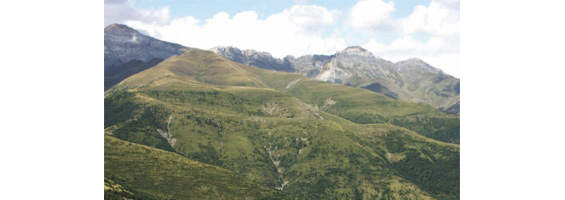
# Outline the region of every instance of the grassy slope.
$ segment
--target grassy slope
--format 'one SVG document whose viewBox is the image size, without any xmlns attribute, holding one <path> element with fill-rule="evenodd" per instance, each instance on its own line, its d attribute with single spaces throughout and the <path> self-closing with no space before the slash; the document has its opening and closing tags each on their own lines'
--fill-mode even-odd
<svg viewBox="0 0 565 200">
<path fill-rule="evenodd" d="M 381 94 L 358 88 L 353 88 L 339 84 L 334 84 L 306 79 L 303 75 L 284 73 L 275 73 L 254 68 L 249 70 L 263 77 L 263 83 L 270 87 L 295 97 L 323 111 L 334 114 L 357 123 L 365 124 L 374 123 L 389 123 L 407 128 L 425 136 L 438 140 L 453 143 L 459 143 L 459 116 L 445 113 L 438 110 L 431 106 L 424 103 L 412 103 L 394 100 Z"/>
<path fill-rule="evenodd" d="M 404 127 L 431 138 L 442 141 L 454 143 L 459 143 L 459 117 L 439 111 L 429 105 L 422 103 L 412 103 L 401 101 L 393 100 L 383 95 L 362 89 L 352 88 L 338 84 L 330 84 L 323 82 L 307 80 L 298 83 L 291 89 L 286 92 L 310 104 L 317 106 L 322 110 L 339 116 L 357 123 L 365 124 L 376 123 L 388 123 Z"/>
<path fill-rule="evenodd" d="M 271 187 L 279 187 L 286 182 L 283 192 L 310 199 L 335 198 L 365 199 L 424 198 L 457 198 L 459 193 L 459 146 L 435 141 L 421 136 L 409 130 L 391 125 L 359 124 L 344 119 L 351 113 L 379 114 L 385 123 L 396 117 L 418 114 L 430 116 L 447 117 L 427 106 L 396 101 L 365 90 L 308 80 L 297 74 L 288 74 L 263 70 L 229 62 L 210 52 L 192 50 L 188 53 L 167 60 L 155 67 L 131 77 L 106 93 L 105 104 L 105 126 L 108 132 L 119 138 L 177 152 L 187 157 L 203 162 L 218 165 L 234 171 L 257 183 Z M 170 143 L 158 134 L 156 129 L 166 130 L 167 120 L 171 116 L 170 130 L 175 142 Z"/>
<path fill-rule="evenodd" d="M 155 88 L 164 84 L 164 88 L 169 88 L 173 85 L 179 87 L 189 87 L 187 83 L 199 83 L 195 86 L 190 86 L 196 89 L 203 83 L 211 85 L 228 86 L 244 86 L 268 88 L 282 91 L 324 111 L 328 112 L 358 123 L 389 123 L 404 127 L 423 135 L 437 140 L 454 143 L 459 143 L 459 116 L 442 112 L 424 103 L 410 103 L 391 99 L 381 94 L 358 88 L 306 79 L 303 75 L 277 72 L 251 67 L 230 61 L 214 53 L 195 49 L 183 55 L 173 57 L 153 68 L 149 69 L 147 73 L 143 73 L 129 78 L 116 88 L 137 87 L 148 87 Z M 335 104 L 330 103 L 335 100 Z"/>
<path fill-rule="evenodd" d="M 269 199 L 282 195 L 276 191 L 253 183 L 228 170 L 219 167 L 196 162 L 174 153 L 120 140 L 106 135 L 104 139 L 105 167 L 105 176 L 110 180 L 105 179 L 105 185 L 114 186 L 111 191 L 126 197 L 131 196 L 159 199 Z M 114 182 L 120 183 L 116 188 Z M 126 190 L 122 187 L 131 188 L 131 190 Z"/>
<path fill-rule="evenodd" d="M 445 75 L 438 75 L 434 73 L 425 71 L 417 75 L 417 79 L 403 81 L 398 79 L 396 84 L 389 80 L 379 79 L 379 78 L 352 85 L 363 87 L 375 83 L 380 84 L 395 92 L 400 99 L 415 102 L 426 102 L 435 107 L 445 109 L 457 103 L 460 99 L 459 92 L 455 90 L 459 84 L 459 79 Z"/>
</svg>

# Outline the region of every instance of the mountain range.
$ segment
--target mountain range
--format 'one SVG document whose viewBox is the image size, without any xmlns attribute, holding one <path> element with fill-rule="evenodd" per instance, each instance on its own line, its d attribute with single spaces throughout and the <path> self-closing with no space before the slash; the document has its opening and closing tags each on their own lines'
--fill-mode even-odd
<svg viewBox="0 0 565 200">
<path fill-rule="evenodd" d="M 235 49 L 220 53 L 222 48 L 215 48 L 210 51 L 193 48 L 187 49 L 179 55 L 174 54 L 123 79 L 104 92 L 104 174 L 106 199 L 459 199 L 460 180 L 459 115 L 445 112 L 427 103 L 406 100 L 391 86 L 370 77 L 383 76 L 398 77 L 397 81 L 424 82 L 411 75 L 402 75 L 393 67 L 404 66 L 406 71 L 427 70 L 431 74 L 442 73 L 415 59 L 390 65 L 378 64 L 380 70 L 373 70 L 369 74 L 342 75 L 363 68 L 372 68 L 372 61 L 389 63 L 358 47 L 352 47 L 331 56 L 308 56 L 283 60 L 274 58 L 267 53 Z M 356 76 L 366 77 L 369 82 L 355 85 Z M 151 62 L 150 58 L 137 64 Z M 256 65 L 271 66 L 265 69 Z M 380 89 L 376 83 L 389 90 Z"/>
<path fill-rule="evenodd" d="M 443 111 L 459 115 L 460 97 L 460 80 L 445 73 L 441 70 L 433 67 L 420 59 L 414 58 L 394 63 L 375 56 L 370 52 L 358 46 L 349 47 L 332 55 L 306 55 L 296 58 L 292 56 L 287 56 L 282 59 L 276 58 L 267 52 L 259 52 L 251 49 L 243 50 L 233 47 L 223 47 L 219 46 L 209 50 L 236 62 L 269 70 L 299 73 L 313 79 L 368 89 L 375 92 L 384 94 L 392 98 L 402 100 L 427 103 Z M 166 42 L 147 36 L 125 25 L 113 24 L 105 28 L 104 52 L 105 58 L 105 90 L 134 74 L 149 68 L 173 55 L 179 55 L 191 48 L 177 44 Z"/>
<path fill-rule="evenodd" d="M 375 56 L 370 52 L 358 46 L 353 46 L 331 55 L 307 55 L 296 58 L 292 56 L 287 56 L 282 59 L 275 58 L 266 52 L 258 52 L 254 50 L 241 50 L 235 47 L 217 47 L 210 49 L 218 54 L 239 63 L 270 70 L 299 73 L 313 79 L 329 82 L 364 88 L 383 94 L 395 99 L 427 103 L 439 109 L 459 115 L 459 108 L 460 80 L 432 66 L 417 58 L 410 59 L 394 63 Z"/>
</svg>

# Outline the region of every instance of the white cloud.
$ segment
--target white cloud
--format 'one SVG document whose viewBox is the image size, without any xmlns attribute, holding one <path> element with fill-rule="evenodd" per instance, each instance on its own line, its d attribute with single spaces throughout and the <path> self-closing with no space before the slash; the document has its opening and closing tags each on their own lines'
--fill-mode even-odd
<svg viewBox="0 0 565 200">
<path fill-rule="evenodd" d="M 289 10 L 284 10 L 281 15 L 288 15 L 288 17 L 291 22 L 299 27 L 301 32 L 307 34 L 318 33 L 326 27 L 335 23 L 337 15 L 341 14 L 337 11 L 329 11 L 324 7 L 313 5 L 308 6 L 294 6 Z"/>
<path fill-rule="evenodd" d="M 346 24 L 362 31 L 369 31 L 367 32 L 376 31 L 377 29 L 388 30 L 394 28 L 395 24 L 389 17 L 391 12 L 395 11 L 394 3 L 393 1 L 385 2 L 381 0 L 359 0 L 353 7 L 350 12 L 350 14 Z"/>
<path fill-rule="evenodd" d="M 282 57 L 289 55 L 299 56 L 306 54 L 331 54 L 346 47 L 345 42 L 342 38 L 334 37 L 322 37 L 322 32 L 328 27 L 334 24 L 340 13 L 336 11 L 331 11 L 324 7 L 313 5 L 296 5 L 287 9 L 263 19 L 259 19 L 257 13 L 253 11 L 239 12 L 232 17 L 227 13 L 220 12 L 203 23 L 191 16 L 175 19 L 168 24 L 164 25 L 133 20 L 127 21 L 126 24 L 136 29 L 145 31 L 151 36 L 164 40 L 179 43 L 191 47 L 207 49 L 217 46 L 233 46 L 244 49 L 252 49 L 270 52 L 273 56 Z"/>
<path fill-rule="evenodd" d="M 435 37 L 431 38 L 424 43 L 409 36 L 405 36 L 391 42 L 391 44 L 387 45 L 380 43 L 373 39 L 362 46 L 377 56 L 395 62 L 416 57 L 421 59 L 433 66 L 441 69 L 445 72 L 454 76 L 459 77 L 459 40 L 457 39 L 447 41 L 441 37 Z"/>
<path fill-rule="evenodd" d="M 434 35 L 446 36 L 459 35 L 459 0 L 434 0 L 427 6 L 421 6 L 423 5 L 416 6 L 414 12 L 406 18 L 402 20 L 403 29 L 405 34 L 410 34 L 420 32 L 422 32 Z"/>
<path fill-rule="evenodd" d="M 104 6 L 104 26 L 114 23 L 124 23 L 125 21 L 132 20 L 139 21 L 145 23 L 149 23 L 166 24 L 169 20 L 170 15 L 168 7 L 163 7 L 150 10 L 135 7 L 130 1 L 124 0 L 106 0 Z"/>
<path fill-rule="evenodd" d="M 405 58 L 415 57 L 423 55 L 427 56 L 434 55 L 440 53 L 444 53 L 448 48 L 446 41 L 439 37 L 435 37 L 430 39 L 426 42 L 422 42 L 411 37 L 408 36 L 399 38 L 391 42 L 388 46 L 378 42 L 374 39 L 372 39 L 364 45 L 364 47 L 379 56 L 384 55 L 398 57 L 407 57 Z M 382 56 L 380 57 L 387 58 Z"/>
</svg>

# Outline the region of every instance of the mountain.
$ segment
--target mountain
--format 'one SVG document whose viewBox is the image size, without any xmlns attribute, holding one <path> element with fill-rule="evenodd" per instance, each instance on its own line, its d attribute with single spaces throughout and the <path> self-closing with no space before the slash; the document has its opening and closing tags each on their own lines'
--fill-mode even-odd
<svg viewBox="0 0 565 200">
<path fill-rule="evenodd" d="M 104 29 L 104 46 L 105 68 L 113 65 L 115 66 L 123 64 L 133 60 L 139 60 L 146 62 L 154 58 L 165 59 L 173 55 L 179 55 L 190 48 L 177 44 L 163 41 L 144 35 L 137 31 L 125 25 L 117 24 L 111 24 Z"/>
<path fill-rule="evenodd" d="M 190 48 L 181 45 L 162 41 L 142 34 L 135 30 L 125 25 L 117 24 L 111 24 L 104 29 L 104 58 L 105 80 L 105 90 L 106 90 L 128 77 L 136 73 L 151 67 L 157 64 L 161 61 L 173 55 L 179 55 Z"/>
<path fill-rule="evenodd" d="M 442 112 L 427 104 L 395 100 L 381 94 L 364 89 L 309 79 L 302 74 L 279 72 L 257 68 L 234 62 L 210 51 L 191 49 L 181 55 L 171 57 L 153 67 L 129 77 L 105 92 L 105 133 L 121 140 L 160 149 L 162 153 L 177 154 L 194 161 L 217 166 L 232 171 L 250 181 L 268 188 L 280 190 L 280 195 L 291 195 L 301 199 L 459 199 L 459 145 L 441 141 L 459 143 L 459 116 Z M 169 169 L 167 162 L 159 162 L 151 167 L 139 168 L 137 163 L 150 163 L 157 158 L 151 156 L 145 161 L 129 163 L 116 168 L 124 172 L 108 178 L 135 193 L 122 179 L 131 180 L 126 172 L 135 171 L 139 174 L 150 173 L 155 174 L 154 170 Z M 159 186 L 166 183 L 145 179 L 149 184 L 156 185 L 153 190 L 172 194 L 176 192 Z M 105 160 L 105 168 L 124 162 L 119 159 Z M 210 188 L 215 186 L 203 183 L 192 187 Z M 144 152 L 134 155 L 145 158 Z M 232 187 L 243 187 L 236 183 Z M 172 174 L 183 173 L 174 170 Z"/>
<path fill-rule="evenodd" d="M 370 52 L 358 46 L 353 46 L 331 55 L 307 55 L 296 58 L 289 56 L 282 59 L 274 58 L 267 53 L 250 50 L 240 50 L 234 47 L 216 47 L 211 50 L 224 57 L 243 64 L 255 66 L 261 68 L 279 71 L 296 72 L 317 80 L 364 88 L 383 94 L 396 99 L 427 103 L 439 109 L 458 114 L 459 108 L 447 109 L 459 105 L 459 79 L 449 75 L 417 58 L 402 61 L 394 63 L 375 56 Z"/>
</svg>

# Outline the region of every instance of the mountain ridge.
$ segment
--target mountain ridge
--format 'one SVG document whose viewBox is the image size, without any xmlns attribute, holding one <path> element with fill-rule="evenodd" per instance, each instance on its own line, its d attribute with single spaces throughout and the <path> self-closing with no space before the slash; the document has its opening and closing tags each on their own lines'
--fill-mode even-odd
<svg viewBox="0 0 565 200">
<path fill-rule="evenodd" d="M 287 56 L 280 58 L 273 57 L 270 53 L 257 51 L 250 49 L 244 50 L 231 46 L 218 46 L 210 49 L 216 53 L 239 63 L 276 71 L 300 73 L 310 78 L 328 82 L 343 84 L 354 87 L 365 88 L 388 96 L 395 99 L 426 103 L 446 112 L 459 114 L 459 79 L 445 73 L 440 69 L 434 67 L 418 58 L 412 58 L 396 62 L 386 60 L 374 55 L 369 51 L 359 46 L 350 46 L 331 55 L 304 55 L 299 57 Z M 138 31 L 125 25 L 119 24 L 111 24 L 105 28 L 105 68 L 109 67 L 120 69 L 126 73 L 105 75 L 106 83 L 105 90 L 122 80 L 142 70 L 150 68 L 159 62 L 148 62 L 154 58 L 165 59 L 173 55 L 179 55 L 191 48 L 158 40 L 142 34 Z M 132 64 L 131 60 L 139 60 L 143 62 L 137 65 Z"/>
<path fill-rule="evenodd" d="M 370 85 L 376 83 L 386 88 L 387 96 L 393 96 L 398 99 L 427 103 L 441 110 L 450 111 L 457 111 L 452 113 L 457 114 L 459 109 L 447 109 L 459 105 L 459 93 L 454 92 L 453 88 L 459 86 L 459 79 L 445 73 L 441 70 L 432 66 L 418 58 L 412 58 L 396 62 L 386 60 L 374 55 L 369 51 L 359 46 L 348 47 L 331 55 L 306 55 L 298 57 L 288 56 L 282 58 L 275 58 L 266 52 L 256 53 L 263 55 L 259 57 L 245 56 L 240 52 L 258 52 L 254 50 L 241 50 L 236 47 L 223 47 L 219 46 L 210 49 L 218 54 L 240 63 L 270 70 L 300 73 L 310 78 L 323 81 L 343 84 L 355 87 L 366 88 Z M 274 68 L 270 66 L 279 66 Z"/>
</svg>

